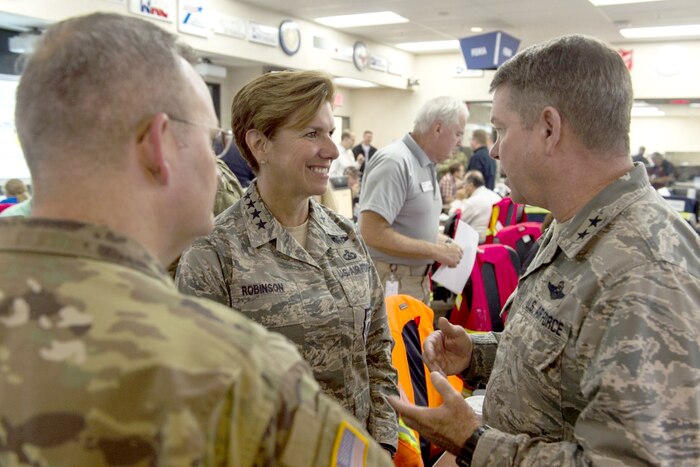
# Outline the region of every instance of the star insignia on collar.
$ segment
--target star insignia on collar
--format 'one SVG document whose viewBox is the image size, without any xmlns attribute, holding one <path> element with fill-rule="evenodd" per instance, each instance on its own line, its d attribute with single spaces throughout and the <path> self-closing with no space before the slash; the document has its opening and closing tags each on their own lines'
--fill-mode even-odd
<svg viewBox="0 0 700 467">
<path fill-rule="evenodd" d="M 578 235 L 579 239 L 583 239 L 587 234 L 588 236 L 588 232 L 589 231 L 585 230 L 582 232 L 578 233 Z"/>
<path fill-rule="evenodd" d="M 247 207 L 250 208 L 254 208 L 255 204 L 251 199 L 248 199 Z"/>
<path fill-rule="evenodd" d="M 264 229 L 267 223 L 261 219 L 256 225 L 258 226 L 258 229 Z"/>
<path fill-rule="evenodd" d="M 254 219 L 258 218 L 260 217 L 261 211 L 257 209 L 255 209 L 251 214 Z"/>
<path fill-rule="evenodd" d="M 589 219 L 590 225 L 590 226 L 595 227 L 596 227 L 598 223 L 602 221 L 602 219 L 600 219 L 596 214 L 596 217 L 592 219 Z"/>
</svg>

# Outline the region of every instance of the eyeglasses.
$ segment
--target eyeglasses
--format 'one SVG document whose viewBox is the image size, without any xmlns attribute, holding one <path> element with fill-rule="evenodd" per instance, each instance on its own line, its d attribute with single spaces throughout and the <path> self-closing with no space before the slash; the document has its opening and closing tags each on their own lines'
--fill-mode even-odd
<svg viewBox="0 0 700 467">
<path fill-rule="evenodd" d="M 224 130 L 224 129 L 182 119 L 171 116 L 169 116 L 170 119 L 177 122 L 209 129 L 215 132 L 215 135 L 211 137 L 211 143 L 212 149 L 217 158 L 223 157 L 229 150 L 233 140 L 233 135 L 232 130 Z"/>
</svg>

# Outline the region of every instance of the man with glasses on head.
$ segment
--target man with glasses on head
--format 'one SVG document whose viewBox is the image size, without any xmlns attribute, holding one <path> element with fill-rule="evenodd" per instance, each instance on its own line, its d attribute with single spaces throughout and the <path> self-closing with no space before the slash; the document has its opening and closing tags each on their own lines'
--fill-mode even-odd
<svg viewBox="0 0 700 467">
<path fill-rule="evenodd" d="M 215 303 L 179 294 L 163 269 L 191 240 L 212 230 L 217 172 L 211 144 L 220 132 L 207 88 L 190 63 L 194 56 L 164 30 L 144 20 L 105 13 L 65 20 L 50 27 L 28 62 L 16 94 L 16 129 L 36 187 L 32 218 L 1 220 L 0 226 L 0 465 L 278 465 L 303 466 L 355 464 L 391 465 L 389 457 L 345 411 L 321 393 L 293 344 Z M 71 177 L 81 183 L 65 184 Z"/>
</svg>

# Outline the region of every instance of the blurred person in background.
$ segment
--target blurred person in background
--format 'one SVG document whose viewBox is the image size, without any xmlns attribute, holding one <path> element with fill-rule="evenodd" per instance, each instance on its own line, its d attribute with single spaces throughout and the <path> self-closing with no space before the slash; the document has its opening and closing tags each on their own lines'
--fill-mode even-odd
<svg viewBox="0 0 700 467">
<path fill-rule="evenodd" d="M 6 198 L 1 200 L 0 199 L 0 203 L 19 203 L 28 200 L 30 196 L 29 195 L 27 187 L 23 181 L 15 178 L 16 179 L 10 179 L 5 183 L 4 190 Z"/>
</svg>

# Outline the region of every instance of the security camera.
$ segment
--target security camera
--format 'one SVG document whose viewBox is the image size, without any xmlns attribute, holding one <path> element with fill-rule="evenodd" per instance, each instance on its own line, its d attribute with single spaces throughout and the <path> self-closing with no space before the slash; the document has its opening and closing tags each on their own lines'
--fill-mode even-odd
<svg viewBox="0 0 700 467">
<path fill-rule="evenodd" d="M 420 84 L 419 78 L 408 78 L 407 81 L 407 85 L 409 88 L 417 86 L 421 85 Z"/>
</svg>

